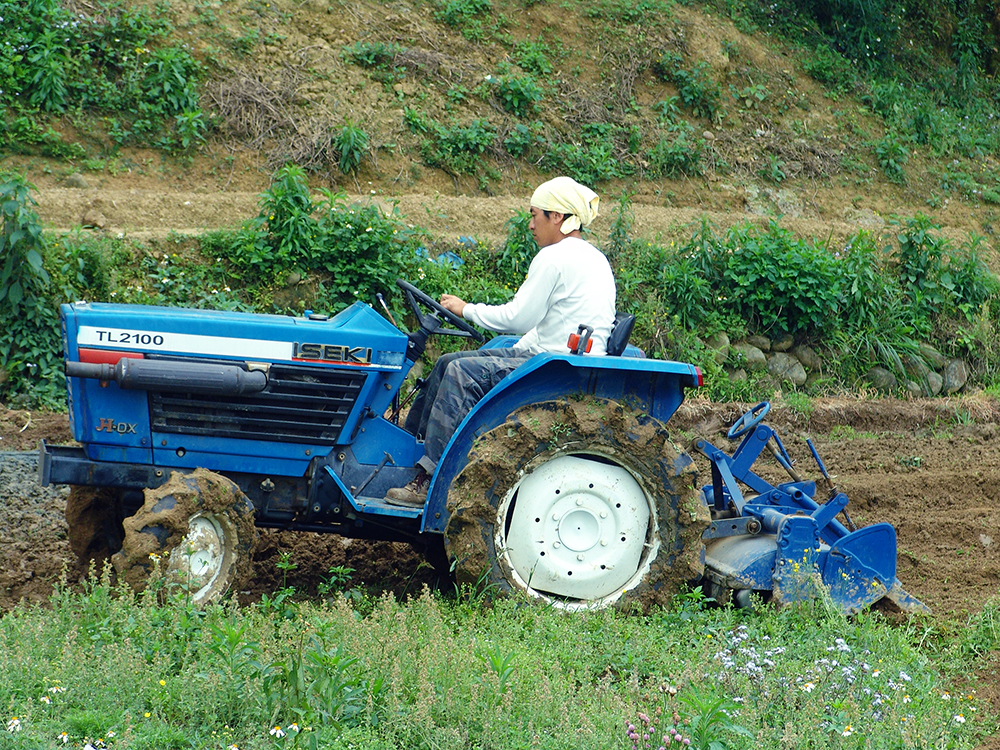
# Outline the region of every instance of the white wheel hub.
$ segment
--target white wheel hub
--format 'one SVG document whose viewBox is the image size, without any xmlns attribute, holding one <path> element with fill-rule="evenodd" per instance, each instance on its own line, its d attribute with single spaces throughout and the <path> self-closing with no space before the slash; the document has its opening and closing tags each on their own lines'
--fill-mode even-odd
<svg viewBox="0 0 1000 750">
<path fill-rule="evenodd" d="M 520 587 L 536 595 L 578 600 L 578 604 L 565 603 L 568 608 L 600 606 L 615 600 L 625 590 L 638 583 L 652 556 L 647 553 L 647 538 L 657 539 L 657 534 L 649 534 L 651 515 L 649 500 L 634 476 L 623 467 L 580 455 L 563 455 L 546 462 L 521 478 L 498 507 L 497 548 Z"/>
<path fill-rule="evenodd" d="M 211 593 L 215 586 L 229 571 L 232 561 L 232 550 L 227 549 L 227 540 L 235 539 L 234 531 L 231 527 L 228 519 L 213 514 L 197 513 L 189 519 L 189 530 L 183 541 L 171 551 L 169 562 L 169 569 L 178 574 L 186 581 L 192 599 L 197 603 Z"/>
</svg>

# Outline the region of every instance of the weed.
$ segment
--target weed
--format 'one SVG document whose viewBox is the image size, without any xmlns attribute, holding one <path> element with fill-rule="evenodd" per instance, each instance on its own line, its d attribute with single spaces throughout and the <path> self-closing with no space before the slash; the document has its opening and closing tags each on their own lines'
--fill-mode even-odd
<svg viewBox="0 0 1000 750">
<path fill-rule="evenodd" d="M 337 137 L 335 144 L 336 150 L 339 156 L 339 167 L 342 173 L 346 175 L 356 170 L 365 156 L 369 143 L 369 138 L 366 132 L 349 120 L 346 121 Z"/>
<path fill-rule="evenodd" d="M 696 137 L 694 129 L 689 123 L 683 122 L 668 128 L 648 154 L 649 169 L 652 176 L 678 177 L 684 175 L 697 175 L 702 173 L 701 161 L 704 148 L 704 140 Z"/>
<path fill-rule="evenodd" d="M 905 166 L 908 160 L 908 152 L 906 146 L 901 143 L 895 134 L 889 133 L 880 140 L 875 146 L 875 152 L 880 165 L 887 178 L 892 182 L 901 183 L 905 182 Z"/>
<path fill-rule="evenodd" d="M 785 165 L 782 159 L 776 155 L 771 154 L 768 158 L 768 165 L 760 171 L 761 176 L 773 183 L 777 184 L 783 181 L 786 176 L 784 169 Z"/>
</svg>

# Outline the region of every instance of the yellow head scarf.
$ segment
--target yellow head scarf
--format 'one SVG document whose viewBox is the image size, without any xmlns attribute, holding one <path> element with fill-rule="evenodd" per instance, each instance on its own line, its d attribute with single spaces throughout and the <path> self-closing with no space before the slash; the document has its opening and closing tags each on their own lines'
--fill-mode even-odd
<svg viewBox="0 0 1000 750">
<path fill-rule="evenodd" d="M 555 211 L 567 215 L 560 228 L 561 232 L 566 235 L 582 227 L 587 227 L 598 214 L 599 196 L 589 188 L 566 176 L 561 176 L 541 184 L 533 193 L 530 205 L 546 211 Z"/>
</svg>

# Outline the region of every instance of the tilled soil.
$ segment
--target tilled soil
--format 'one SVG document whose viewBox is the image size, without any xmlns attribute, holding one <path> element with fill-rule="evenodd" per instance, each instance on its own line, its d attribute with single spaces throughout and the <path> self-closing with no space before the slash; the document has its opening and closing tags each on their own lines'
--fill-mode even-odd
<svg viewBox="0 0 1000 750">
<path fill-rule="evenodd" d="M 777 403 L 766 421 L 777 429 L 802 476 L 819 480 L 822 494 L 826 488 L 804 441 L 811 437 L 836 486 L 850 497 L 849 513 L 857 524 L 893 523 L 898 533 L 898 576 L 908 590 L 932 608 L 938 617 L 963 618 L 1000 592 L 1000 406 L 988 399 L 913 401 L 820 400 L 808 415 Z M 39 487 L 33 450 L 42 437 L 55 444 L 72 441 L 65 415 L 0 409 L 0 610 L 8 610 L 20 600 L 43 601 L 62 574 L 72 583 L 83 575 L 69 546 L 64 515 L 67 487 Z M 333 535 L 263 531 L 248 599 L 289 584 L 311 594 L 334 566 L 353 567 L 352 584 L 404 594 L 436 579 L 433 571 L 409 545 L 352 540 Z M 675 441 L 707 440 L 730 451 L 735 447 L 723 433 L 746 405 L 718 405 L 689 400 L 669 423 Z M 788 479 L 771 457 L 761 459 L 756 469 L 773 483 Z M 692 450 L 702 477 L 709 477 L 707 461 Z M 287 572 L 275 567 L 283 555 L 298 567 Z"/>
</svg>

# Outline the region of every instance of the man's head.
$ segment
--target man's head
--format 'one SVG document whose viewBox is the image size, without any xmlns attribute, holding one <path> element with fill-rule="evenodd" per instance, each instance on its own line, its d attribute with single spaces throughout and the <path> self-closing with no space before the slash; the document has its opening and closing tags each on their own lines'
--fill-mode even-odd
<svg viewBox="0 0 1000 750">
<path fill-rule="evenodd" d="M 557 243 L 565 236 L 580 236 L 580 229 L 589 225 L 598 213 L 599 197 L 592 190 L 568 177 L 561 176 L 542 184 L 535 190 L 530 203 L 532 218 L 529 226 L 539 246 L 544 247 Z"/>
</svg>

